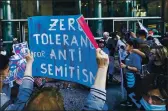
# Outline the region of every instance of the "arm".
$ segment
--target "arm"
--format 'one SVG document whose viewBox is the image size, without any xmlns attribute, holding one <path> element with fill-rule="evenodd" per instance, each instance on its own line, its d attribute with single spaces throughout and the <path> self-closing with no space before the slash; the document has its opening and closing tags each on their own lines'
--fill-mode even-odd
<svg viewBox="0 0 168 111">
<path fill-rule="evenodd" d="M 133 52 L 139 55 L 144 58 L 146 58 L 146 57 L 145 53 L 144 53 L 138 49 L 133 49 Z"/>
<path fill-rule="evenodd" d="M 29 99 L 31 95 L 33 90 L 34 80 L 32 77 L 32 66 L 33 60 L 29 54 L 26 58 L 27 62 L 26 68 L 23 80 L 21 85 L 19 89 L 19 93 L 17 97 L 17 101 L 13 104 L 9 106 L 8 106 L 7 110 L 23 110 L 24 107 Z"/>
<path fill-rule="evenodd" d="M 128 69 L 133 71 L 136 72 L 139 70 L 135 67 L 127 66 Z"/>
<path fill-rule="evenodd" d="M 121 65 L 121 68 L 127 68 L 129 70 L 136 72 L 139 70 L 135 67 L 128 66 L 123 63 L 119 64 Z"/>
<path fill-rule="evenodd" d="M 132 63 L 131 66 L 128 66 L 122 63 L 121 64 L 122 69 L 123 68 L 127 68 L 127 69 L 132 71 L 137 72 L 141 70 L 141 57 L 136 54 L 135 53 L 132 59 L 131 58 Z"/>
<path fill-rule="evenodd" d="M 97 74 L 94 85 L 91 87 L 90 94 L 89 94 L 85 105 L 84 110 L 103 110 L 104 106 L 105 106 L 106 96 L 106 90 L 105 90 L 107 70 L 109 62 L 108 57 L 108 55 L 103 52 L 99 49 L 97 51 L 97 57 L 98 69 Z"/>
<path fill-rule="evenodd" d="M 131 32 L 130 34 L 132 38 L 137 38 L 135 33 Z"/>
</svg>

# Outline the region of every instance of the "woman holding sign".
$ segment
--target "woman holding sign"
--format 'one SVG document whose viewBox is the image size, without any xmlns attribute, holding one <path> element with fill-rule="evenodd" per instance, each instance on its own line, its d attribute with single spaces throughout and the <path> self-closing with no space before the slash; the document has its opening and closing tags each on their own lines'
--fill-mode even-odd
<svg viewBox="0 0 168 111">
<path fill-rule="evenodd" d="M 105 87 L 106 83 L 106 76 L 109 63 L 108 55 L 104 53 L 101 49 L 97 49 L 96 53 L 98 66 L 99 67 L 97 73 L 97 74 L 94 85 L 91 88 L 90 93 L 88 96 L 86 103 L 84 107 L 84 110 L 107 110 L 107 108 L 105 104 L 106 98 L 106 91 Z M 64 110 L 63 98 L 62 97 L 59 92 L 54 89 L 42 89 L 41 91 L 35 94 L 29 102 L 29 103 L 26 109 L 29 111 L 34 110 L 43 110 L 41 111 L 48 110 Z"/>
<path fill-rule="evenodd" d="M 25 56 L 27 63 L 26 68 L 23 80 L 19 90 L 19 94 L 18 94 L 16 102 L 13 105 L 12 103 L 9 96 L 4 92 L 3 81 L 8 75 L 9 73 L 9 58 L 6 56 L 0 54 L 0 96 L 1 100 L 0 105 L 0 111 L 9 110 L 23 110 L 23 109 L 29 98 L 33 90 L 33 86 L 34 80 L 32 77 L 32 67 L 33 59 L 30 55 L 29 53 L 26 57 Z"/>
</svg>

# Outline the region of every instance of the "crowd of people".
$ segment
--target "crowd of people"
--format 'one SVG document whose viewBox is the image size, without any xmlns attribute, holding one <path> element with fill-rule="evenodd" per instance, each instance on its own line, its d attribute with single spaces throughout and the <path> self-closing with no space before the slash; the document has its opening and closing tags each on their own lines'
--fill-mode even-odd
<svg viewBox="0 0 168 111">
<path fill-rule="evenodd" d="M 109 53 L 109 59 L 112 55 L 112 58 L 114 58 L 115 53 L 118 54 L 120 67 L 122 69 L 124 86 L 127 92 L 127 100 L 123 102 L 121 102 L 120 106 L 125 107 L 137 107 L 138 109 L 153 110 L 166 110 L 166 105 L 168 105 L 167 101 L 168 95 L 168 52 L 167 50 L 168 40 L 167 38 L 168 34 L 166 33 L 164 38 L 160 40 L 157 39 L 152 37 L 153 36 L 148 36 L 148 33 L 144 30 L 138 30 L 140 31 L 136 34 L 132 32 L 127 32 L 130 34 L 120 34 L 120 36 L 116 33 L 112 33 L 110 38 L 110 34 L 108 32 L 104 32 L 103 38 L 100 40 L 99 45 L 102 49 L 103 50 L 107 50 L 112 53 Z M 111 81 L 110 77 L 115 74 L 108 72 L 108 77 L 110 81 Z M 109 68 L 114 69 L 114 65 L 109 66 Z M 114 64 L 115 62 L 110 60 L 110 64 Z M 113 68 L 110 67 L 113 66 Z"/>
<path fill-rule="evenodd" d="M 125 37 L 128 35 L 122 34 L 112 33 L 110 38 L 109 32 L 104 32 L 103 38 L 98 41 L 99 48 L 96 51 L 96 56 L 98 67 L 98 69 L 94 84 L 90 89 L 90 92 L 84 106 L 83 110 L 108 110 L 108 106 L 106 104 L 106 87 L 107 81 L 113 80 L 115 55 L 118 54 L 118 59 L 123 77 L 124 86 L 127 92 L 127 100 L 121 103 L 121 107 L 136 107 L 137 109 L 150 110 L 166 110 L 166 106 L 168 105 L 168 50 L 167 52 L 168 44 L 168 34 L 161 40 L 156 39 L 148 35 L 144 30 L 140 30 L 137 34 L 130 32 L 129 37 Z M 9 66 L 9 57 L 6 53 L 1 47 L 0 60 L 0 96 L 1 100 L 0 105 L 1 111 L 8 110 L 65 110 L 62 97 L 56 89 L 52 88 L 41 88 L 38 93 L 34 93 L 34 79 L 32 75 L 32 69 L 33 59 L 29 52 L 25 58 L 27 62 L 25 71 L 22 83 L 19 87 L 16 100 L 12 100 L 11 95 L 11 89 L 8 84 L 4 84 L 4 79 L 8 76 L 10 67 Z"/>
</svg>

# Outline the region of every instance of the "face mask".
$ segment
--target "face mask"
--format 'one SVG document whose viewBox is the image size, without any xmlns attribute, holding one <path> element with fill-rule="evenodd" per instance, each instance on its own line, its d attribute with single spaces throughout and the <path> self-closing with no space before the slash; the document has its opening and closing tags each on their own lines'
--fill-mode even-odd
<svg viewBox="0 0 168 111">
<path fill-rule="evenodd" d="M 162 111 L 166 111 L 166 105 L 152 105 L 148 103 L 142 98 L 140 101 L 140 102 L 145 109 L 146 110 L 157 110 L 160 111 L 158 110 Z"/>
</svg>

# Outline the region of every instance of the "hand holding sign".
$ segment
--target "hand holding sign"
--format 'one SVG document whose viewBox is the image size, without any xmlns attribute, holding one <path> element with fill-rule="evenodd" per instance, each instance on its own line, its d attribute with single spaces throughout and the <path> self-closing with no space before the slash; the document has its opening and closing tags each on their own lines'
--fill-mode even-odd
<svg viewBox="0 0 168 111">
<path fill-rule="evenodd" d="M 96 50 L 97 61 L 99 69 L 100 68 L 105 68 L 103 67 L 107 68 L 109 64 L 109 60 L 108 55 L 99 48 Z"/>
<path fill-rule="evenodd" d="M 28 49 L 24 49 L 27 50 L 28 53 L 25 57 L 25 58 L 28 64 L 29 61 L 30 62 L 32 63 L 34 60 L 34 59 L 31 55 L 29 50 Z"/>
</svg>

